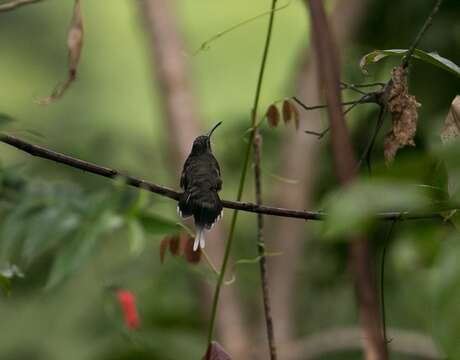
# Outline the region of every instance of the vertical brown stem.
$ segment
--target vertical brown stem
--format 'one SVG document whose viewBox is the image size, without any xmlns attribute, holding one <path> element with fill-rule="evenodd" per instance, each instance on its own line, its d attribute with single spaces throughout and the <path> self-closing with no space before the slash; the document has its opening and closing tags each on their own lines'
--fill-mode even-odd
<svg viewBox="0 0 460 360">
<path fill-rule="evenodd" d="M 304 255 L 303 248 L 310 238 L 309 227 L 303 223 L 294 221 L 288 218 L 271 217 L 267 222 L 266 241 L 272 249 L 283 252 L 282 256 L 270 257 L 269 262 L 269 276 L 271 288 L 275 290 L 271 295 L 273 317 L 276 324 L 275 333 L 278 344 L 290 343 L 293 339 L 297 322 L 295 315 L 292 311 L 294 304 L 298 278 L 298 271 L 303 261 Z M 277 183 L 272 193 L 273 198 L 271 202 L 284 207 L 303 209 L 312 207 L 317 170 L 317 165 L 321 150 L 318 140 L 312 136 L 305 136 L 301 132 L 285 131 L 283 140 L 279 173 L 282 177 L 296 179 L 296 184 Z M 331 22 L 333 26 L 334 33 L 342 49 L 346 45 L 357 31 L 363 18 L 367 4 L 367 0 L 339 0 L 335 4 L 331 14 Z M 315 57 L 305 49 L 303 62 L 298 70 L 296 95 L 308 104 L 317 104 L 321 101 L 317 85 L 319 81 L 318 76 L 318 65 Z M 321 112 L 301 112 L 301 127 L 320 131 L 324 128 Z M 278 355 L 284 359 L 290 359 L 289 353 L 284 353 L 279 346 Z M 293 156 L 293 154 L 302 154 L 302 156 Z"/>
<path fill-rule="evenodd" d="M 321 0 L 304 0 L 309 8 L 313 31 L 313 40 L 319 63 L 320 77 L 325 88 L 325 93 L 328 106 L 328 113 L 331 125 L 332 143 L 336 173 L 342 186 L 348 184 L 356 175 L 356 161 L 350 139 L 341 108 L 340 71 L 337 49 L 330 30 L 323 4 Z M 361 324 L 367 360 L 387 360 L 387 351 L 381 330 L 381 320 L 373 268 L 371 264 L 368 240 L 364 237 L 355 237 L 350 244 L 350 260 Z"/>
<path fill-rule="evenodd" d="M 262 294 L 266 327 L 270 358 L 272 360 L 277 360 L 277 355 L 273 322 L 271 310 L 268 281 L 266 268 L 265 245 L 263 233 L 264 223 L 264 219 L 262 213 L 257 213 L 257 247 L 260 259 L 259 263 L 260 271 Z M 262 195 L 261 172 L 260 166 L 261 160 L 261 149 L 262 137 L 256 130 L 254 141 L 254 164 L 255 186 L 256 204 L 262 204 Z"/>
</svg>

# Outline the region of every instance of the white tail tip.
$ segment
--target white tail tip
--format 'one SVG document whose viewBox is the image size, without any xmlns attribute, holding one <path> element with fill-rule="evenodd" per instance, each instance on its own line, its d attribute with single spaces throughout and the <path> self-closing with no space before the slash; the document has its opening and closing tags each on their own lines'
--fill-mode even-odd
<svg viewBox="0 0 460 360">
<path fill-rule="evenodd" d="M 193 247 L 193 251 L 197 251 L 198 247 L 202 248 L 202 250 L 205 246 L 205 241 L 204 232 L 205 232 L 204 228 L 197 228 L 197 232 L 195 238 Z"/>
</svg>

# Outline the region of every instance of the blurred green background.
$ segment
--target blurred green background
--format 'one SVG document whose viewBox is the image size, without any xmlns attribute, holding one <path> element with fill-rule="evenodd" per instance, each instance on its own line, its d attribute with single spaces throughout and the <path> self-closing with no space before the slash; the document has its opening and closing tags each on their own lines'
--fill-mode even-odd
<svg viewBox="0 0 460 360">
<path fill-rule="evenodd" d="M 203 265 L 193 266 L 171 257 L 161 266 L 158 253 L 162 234 L 140 233 L 126 218 L 126 208 L 146 209 L 176 222 L 175 204 L 163 198 L 125 189 L 109 181 L 29 156 L 2 144 L 3 198 L 1 240 L 26 238 L 58 225 L 52 217 L 35 221 L 20 212 L 8 223 L 12 209 L 41 195 L 50 207 L 62 205 L 84 223 L 98 222 L 102 212 L 109 232 L 90 234 L 98 239 L 89 258 L 82 261 L 65 283 L 48 291 L 44 289 L 55 253 L 54 247 L 29 261 L 18 260 L 26 278 L 14 280 L 11 297 L 0 296 L 0 359 L 197 359 L 202 356 L 207 323 L 200 310 L 197 283 L 214 282 Z M 149 44 L 137 1 L 82 1 L 85 38 L 78 78 L 62 99 L 45 107 L 34 103 L 65 78 L 67 65 L 66 37 L 73 1 L 49 0 L 0 15 L 0 111 L 16 119 L 7 129 L 9 133 L 61 152 L 173 187 L 178 188 L 177 164 L 170 164 L 167 154 L 168 142 L 158 90 L 151 73 Z M 250 23 L 212 42 L 209 50 L 193 55 L 201 43 L 222 30 L 269 9 L 269 0 L 227 2 L 176 0 L 177 15 L 187 46 L 183 55 L 189 62 L 197 106 L 203 115 L 202 130 L 217 120 L 225 121 L 214 140 L 214 151 L 221 163 L 225 184 L 221 198 L 234 198 L 242 160 L 241 148 L 245 142 L 266 26 L 267 16 Z M 388 326 L 411 329 L 427 334 L 438 331 L 446 340 L 460 327 L 460 306 L 443 301 L 460 292 L 460 268 L 450 259 L 453 249 L 460 250 L 450 228 L 434 220 L 398 224 L 388 250 L 386 287 Z M 296 290 L 297 333 L 301 338 L 331 326 L 357 324 L 351 281 L 347 274 L 346 243 L 322 241 L 319 225 L 310 225 L 315 237 L 305 248 L 304 264 L 298 271 L 300 288 Z M 375 49 L 408 47 L 431 8 L 431 2 L 371 0 L 352 44 L 342 53 L 343 77 L 351 82 L 386 81 L 396 58 L 371 66 L 371 78 L 362 77 L 358 65 L 361 56 Z M 455 95 L 460 91 L 459 78 L 431 66 L 416 61 L 409 86 L 421 104 L 417 148 L 402 151 L 397 164 L 389 171 L 383 166 L 381 141 L 376 145 L 374 165 L 378 176 L 420 181 L 429 175 L 428 167 L 434 163 L 432 151 L 441 124 Z M 302 1 L 292 0 L 287 8 L 278 12 L 262 95 L 261 111 L 274 101 L 294 94 L 298 69 L 309 50 L 308 18 Z M 420 48 L 438 53 L 460 64 L 460 3 L 456 0 L 445 0 L 433 26 L 422 41 Z M 115 284 L 136 292 L 142 327 L 132 335 L 125 330 L 112 293 L 106 287 Z M 243 292 L 247 314 L 260 307 L 257 265 L 238 266 L 236 286 Z M 235 258 L 255 258 L 253 215 L 240 216 Z M 350 118 L 357 151 L 361 151 L 371 131 L 376 110 L 357 109 Z M 283 128 L 274 131 L 264 126 L 264 168 L 275 174 L 280 162 L 279 150 Z M 320 200 L 334 185 L 330 152 L 324 146 L 315 197 Z M 388 225 L 373 226 L 374 252 L 379 256 Z M 438 324 L 451 317 L 459 320 L 447 330 Z M 337 356 L 337 360 L 362 358 L 357 352 Z M 439 284 L 444 272 L 451 274 L 449 285 Z M 275 181 L 272 176 L 265 180 L 268 194 Z M 245 200 L 254 198 L 248 182 Z M 44 241 L 52 235 L 44 233 L 36 236 Z"/>
</svg>

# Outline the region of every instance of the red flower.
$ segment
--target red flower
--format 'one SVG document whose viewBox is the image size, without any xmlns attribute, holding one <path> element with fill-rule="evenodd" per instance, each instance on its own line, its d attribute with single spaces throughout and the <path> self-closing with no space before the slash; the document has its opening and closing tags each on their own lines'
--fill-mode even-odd
<svg viewBox="0 0 460 360">
<path fill-rule="evenodd" d="M 131 291 L 124 289 L 120 289 L 115 292 L 124 315 L 124 321 L 127 328 L 133 330 L 139 327 L 140 323 L 137 310 L 136 301 L 135 295 Z"/>
</svg>

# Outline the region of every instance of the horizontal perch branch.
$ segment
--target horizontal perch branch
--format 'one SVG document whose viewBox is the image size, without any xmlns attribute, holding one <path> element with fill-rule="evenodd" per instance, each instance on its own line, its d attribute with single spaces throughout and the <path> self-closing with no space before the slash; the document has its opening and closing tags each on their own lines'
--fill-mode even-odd
<svg viewBox="0 0 460 360">
<path fill-rule="evenodd" d="M 177 201 L 179 197 L 180 193 L 170 188 L 163 186 L 125 174 L 117 170 L 101 166 L 57 152 L 48 149 L 41 146 L 35 145 L 13 136 L 5 134 L 0 134 L 0 141 L 23 151 L 34 156 L 46 159 L 94 174 L 113 179 L 118 178 L 124 179 L 127 184 L 134 187 L 144 189 L 157 194 Z M 226 208 L 275 216 L 287 217 L 308 220 L 323 220 L 326 216 L 325 212 L 313 211 L 304 211 L 260 205 L 252 203 L 223 200 L 223 206 Z M 375 215 L 379 220 L 393 220 L 398 219 L 405 220 L 414 219 L 435 218 L 440 216 L 438 212 L 415 213 L 409 212 L 386 212 Z"/>
</svg>

